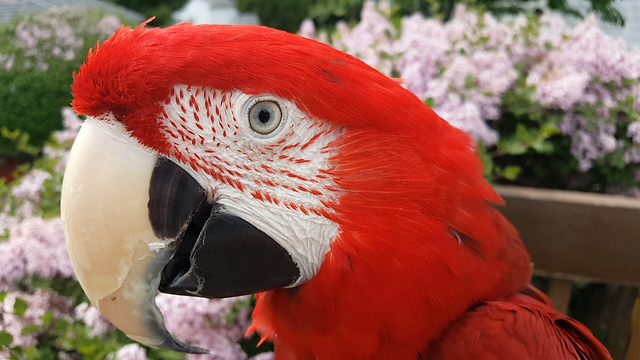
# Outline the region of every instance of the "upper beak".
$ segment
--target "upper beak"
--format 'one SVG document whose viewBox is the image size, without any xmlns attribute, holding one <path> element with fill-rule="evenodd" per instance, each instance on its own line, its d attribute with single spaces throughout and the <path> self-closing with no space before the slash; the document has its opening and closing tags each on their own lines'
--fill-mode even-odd
<svg viewBox="0 0 640 360">
<path fill-rule="evenodd" d="M 179 342 L 172 337 L 164 325 L 162 315 L 154 302 L 158 290 L 170 293 L 211 298 L 247 294 L 292 285 L 300 275 L 298 267 L 286 250 L 267 235 L 249 223 L 208 200 L 212 198 L 197 181 L 179 166 L 145 147 L 127 133 L 123 125 L 113 119 L 109 121 L 87 118 L 73 146 L 64 176 L 61 205 L 68 251 L 80 284 L 95 307 L 108 319 L 131 338 L 148 346 L 192 353 L 207 353 L 207 350 Z"/>
</svg>

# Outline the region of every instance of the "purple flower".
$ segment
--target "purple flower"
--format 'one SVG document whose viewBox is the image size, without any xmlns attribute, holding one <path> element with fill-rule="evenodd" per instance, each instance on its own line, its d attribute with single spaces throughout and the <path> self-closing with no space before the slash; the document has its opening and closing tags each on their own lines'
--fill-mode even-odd
<svg viewBox="0 0 640 360">
<path fill-rule="evenodd" d="M 163 314 L 167 329 L 181 339 L 195 345 L 209 349 L 212 353 L 205 356 L 187 355 L 187 359 L 238 360 L 246 360 L 246 355 L 237 343 L 243 336 L 248 326 L 248 313 L 239 314 L 235 322 L 227 324 L 225 318 L 235 303 L 247 297 L 213 300 L 184 297 L 165 294 L 159 294 L 156 299 L 157 304 Z"/>
<path fill-rule="evenodd" d="M 23 334 L 23 329 L 29 325 L 43 326 L 42 318 L 47 312 L 52 312 L 55 318 L 63 318 L 68 321 L 70 320 L 70 314 L 69 309 L 71 301 L 54 293 L 40 289 L 36 289 L 33 294 L 23 292 L 13 291 L 8 292 L 0 305 L 0 331 L 5 331 L 13 336 L 12 347 L 26 347 L 36 344 L 36 337 L 42 332 L 47 331 L 44 329 L 28 334 Z M 16 313 L 16 309 L 15 305 L 17 301 L 24 301 L 27 306 L 23 314 Z"/>
<path fill-rule="evenodd" d="M 82 303 L 74 308 L 74 316 L 79 319 L 87 326 L 91 328 L 89 336 L 96 336 L 104 334 L 108 331 L 113 330 L 113 327 L 109 321 L 101 315 L 97 309 L 91 305 L 87 303 Z"/>
<path fill-rule="evenodd" d="M 112 35 L 116 30 L 122 26 L 122 22 L 115 16 L 111 15 L 108 15 L 103 18 L 100 21 L 96 26 L 96 32 L 99 34 L 107 37 Z"/>
<path fill-rule="evenodd" d="M 331 45 L 347 53 L 357 57 L 369 65 L 388 75 L 391 73 L 393 64 L 391 60 L 385 58 L 382 54 L 390 55 L 393 51 L 392 46 L 392 39 L 395 33 L 395 29 L 387 17 L 381 14 L 373 1 L 366 1 L 363 7 L 360 23 L 350 29 L 344 22 L 337 23 L 337 35 L 332 38 Z"/>
<path fill-rule="evenodd" d="M 67 9 L 54 9 L 44 13 L 26 17 L 16 26 L 12 43 L 25 58 L 24 67 L 29 68 L 34 67 L 40 71 L 48 71 L 48 59 L 55 58 L 70 62 L 79 56 L 78 51 L 82 49 L 85 37 L 98 35 L 101 39 L 109 36 L 121 25 L 117 17 L 110 15 L 99 19 L 92 19 L 85 11 L 69 8 Z M 4 62 L 5 69 L 11 69 L 13 65 L 13 60 Z"/>
<path fill-rule="evenodd" d="M 274 360 L 274 354 L 271 352 L 267 353 L 263 353 L 255 356 L 250 359 L 252 360 Z"/>
<path fill-rule="evenodd" d="M 635 121 L 628 125 L 627 132 L 627 136 L 633 140 L 634 144 L 639 145 L 640 145 L 640 121 Z"/>
<path fill-rule="evenodd" d="M 20 183 L 12 189 L 12 195 L 22 199 L 34 201 L 38 201 L 40 193 L 44 189 L 44 185 L 45 181 L 51 179 L 51 174 L 45 171 L 36 169 L 29 171 L 26 175 L 22 177 Z"/>
<path fill-rule="evenodd" d="M 74 274 L 66 248 L 62 223 L 59 217 L 46 220 L 38 217 L 30 217 L 16 223 L 9 228 L 9 239 L 0 243 L 0 259 L 3 265 L 3 270 L 0 274 L 0 290 L 8 290 L 12 289 L 14 282 L 33 275 L 37 275 L 43 278 L 52 278 L 55 274 L 74 279 Z"/>
<path fill-rule="evenodd" d="M 312 19 L 307 18 L 305 19 L 304 19 L 300 26 L 299 33 L 302 36 L 311 39 L 315 39 L 316 37 L 316 32 L 315 25 Z"/>
<path fill-rule="evenodd" d="M 146 360 L 147 358 L 145 350 L 136 343 L 133 343 L 126 345 L 121 348 L 116 352 L 115 357 L 116 360 Z"/>
<path fill-rule="evenodd" d="M 435 112 L 454 126 L 465 131 L 475 139 L 487 144 L 495 144 L 498 139 L 498 135 L 496 131 L 489 128 L 486 122 L 482 120 L 480 109 L 476 104 L 468 101 L 463 101 L 455 95 L 450 95 L 443 104 L 433 108 Z"/>
</svg>

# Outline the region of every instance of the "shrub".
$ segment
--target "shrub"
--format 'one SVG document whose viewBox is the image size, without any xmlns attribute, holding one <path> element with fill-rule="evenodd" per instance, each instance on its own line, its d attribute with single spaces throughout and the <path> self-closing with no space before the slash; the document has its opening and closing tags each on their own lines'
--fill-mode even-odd
<svg viewBox="0 0 640 360">
<path fill-rule="evenodd" d="M 71 9 L 56 9 L 45 13 L 23 17 L 0 29 L 0 38 L 8 40 L 0 45 L 0 115 L 0 130 L 4 129 L 4 136 L 0 136 L 0 156 L 14 156 L 24 151 L 12 137 L 6 134 L 18 131 L 22 134 L 28 134 L 30 144 L 40 149 L 52 131 L 62 129 L 58 109 L 69 104 L 71 100 L 70 88 L 73 72 L 83 62 L 89 48 L 99 40 L 108 38 L 122 23 L 117 17 L 96 12 Z"/>
</svg>

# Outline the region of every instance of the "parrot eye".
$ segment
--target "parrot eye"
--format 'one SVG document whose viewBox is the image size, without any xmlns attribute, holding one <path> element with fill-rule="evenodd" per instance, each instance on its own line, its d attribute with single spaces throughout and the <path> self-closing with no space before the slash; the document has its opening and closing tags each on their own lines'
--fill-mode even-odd
<svg viewBox="0 0 640 360">
<path fill-rule="evenodd" d="M 266 135 L 275 131 L 281 123 L 282 117 L 282 112 L 279 105 L 276 102 L 268 100 L 269 101 L 258 101 L 251 105 L 248 112 L 249 124 L 252 130 L 260 134 Z"/>
</svg>

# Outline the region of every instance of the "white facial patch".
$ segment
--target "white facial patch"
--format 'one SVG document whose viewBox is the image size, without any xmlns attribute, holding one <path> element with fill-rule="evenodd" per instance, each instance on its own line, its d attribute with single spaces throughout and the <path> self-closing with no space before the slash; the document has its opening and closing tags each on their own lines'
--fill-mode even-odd
<svg viewBox="0 0 640 360">
<path fill-rule="evenodd" d="M 158 120 L 171 147 L 171 159 L 181 165 L 209 192 L 210 200 L 222 205 L 232 213 L 243 218 L 271 237 L 289 252 L 300 268 L 301 276 L 294 285 L 307 281 L 317 273 L 338 232 L 338 226 L 325 216 L 333 211 L 331 205 L 338 201 L 339 190 L 328 173 L 330 169 L 329 159 L 336 154 L 328 145 L 342 134 L 345 130 L 310 117 L 290 102 L 271 95 L 251 96 L 238 91 L 225 92 L 192 86 L 176 86 L 164 105 L 164 110 Z M 250 107 L 261 101 L 275 101 L 282 111 L 282 120 L 278 127 L 269 134 L 258 133 L 251 128 L 248 118 Z"/>
</svg>

